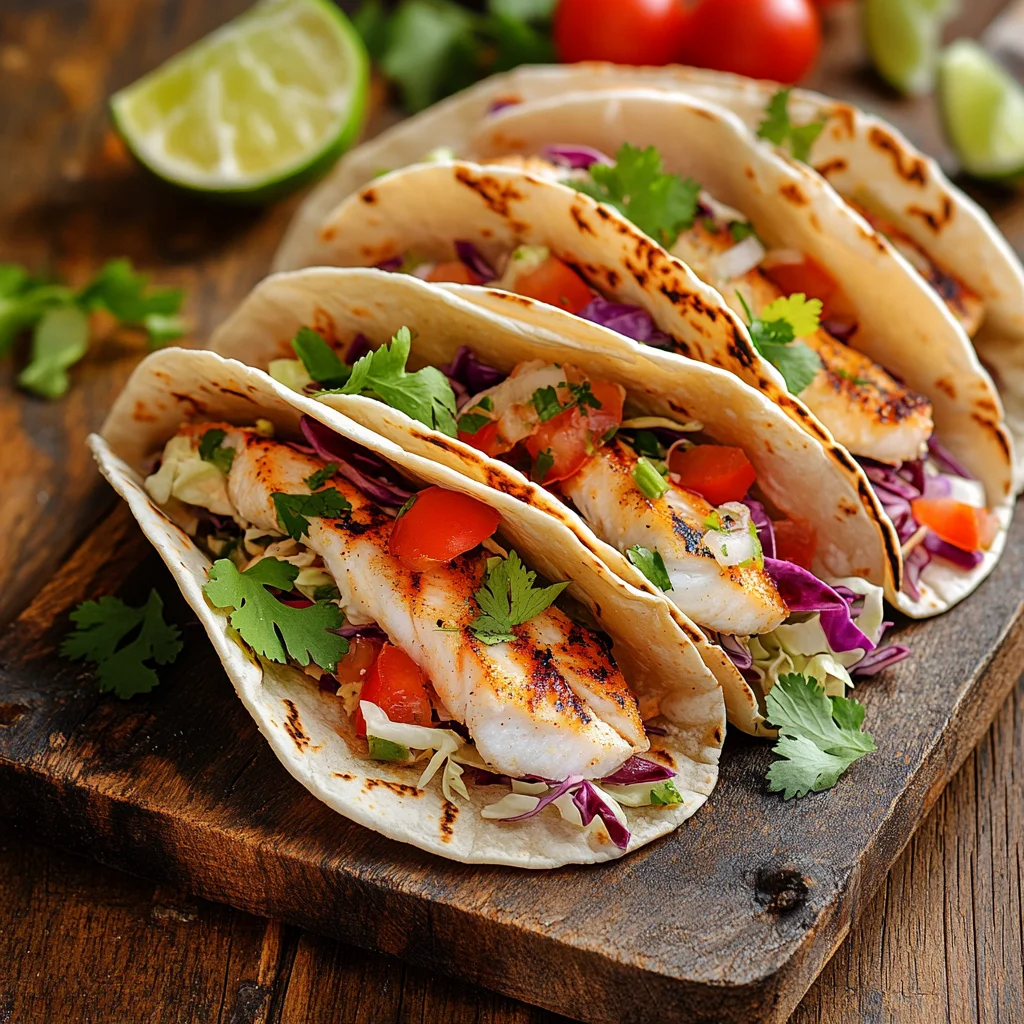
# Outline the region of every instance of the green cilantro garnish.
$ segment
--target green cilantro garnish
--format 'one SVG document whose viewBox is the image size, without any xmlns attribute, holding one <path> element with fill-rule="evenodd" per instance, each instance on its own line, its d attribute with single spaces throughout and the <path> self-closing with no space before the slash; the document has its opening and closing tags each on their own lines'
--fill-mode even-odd
<svg viewBox="0 0 1024 1024">
<path fill-rule="evenodd" d="M 226 475 L 230 472 L 236 452 L 232 447 L 223 447 L 222 443 L 226 435 L 225 430 L 218 428 L 211 428 L 204 433 L 200 440 L 198 452 L 202 460 L 213 464 L 219 470 Z"/>
<path fill-rule="evenodd" d="M 532 397 L 532 402 L 541 422 L 547 422 L 562 412 L 563 408 L 558 396 L 556 388 L 552 385 L 534 390 Z"/>
<path fill-rule="evenodd" d="M 327 481 L 335 476 L 339 467 L 339 463 L 331 461 L 327 463 L 309 476 L 305 480 L 306 485 L 313 491 L 319 490 Z"/>
<path fill-rule="evenodd" d="M 660 552 L 639 545 L 635 545 L 627 549 L 626 553 L 629 560 L 655 586 L 664 592 L 671 591 L 673 586 Z"/>
<path fill-rule="evenodd" d="M 766 696 L 768 718 L 779 730 L 779 737 L 772 751 L 784 759 L 773 763 L 767 775 L 771 792 L 782 791 L 785 799 L 831 788 L 842 774 L 857 760 L 877 748 L 870 734 L 861 731 L 866 709 L 855 699 L 837 696 L 829 697 L 815 679 L 798 674 L 782 675 Z"/>
<path fill-rule="evenodd" d="M 833 371 L 840 377 L 850 381 L 857 386 L 871 386 L 873 382 L 865 378 L 858 377 L 853 375 L 841 368 L 838 368 Z"/>
<path fill-rule="evenodd" d="M 692 226 L 697 212 L 700 184 L 694 179 L 664 172 L 662 158 L 653 145 L 643 149 L 624 143 L 617 153 L 615 165 L 596 163 L 589 168 L 590 180 L 568 180 L 564 183 L 615 208 L 649 236 L 669 247 L 673 245 L 681 232 Z"/>
<path fill-rule="evenodd" d="M 804 343 L 795 341 L 796 337 L 813 333 L 817 329 L 822 305 L 819 299 L 808 299 L 801 293 L 778 299 L 767 306 L 760 317 L 755 318 L 741 293 L 736 291 L 746 314 L 750 336 L 756 350 L 780 371 L 790 393 L 796 395 L 808 387 L 822 367 L 820 357 Z"/>
<path fill-rule="evenodd" d="M 332 584 L 325 584 L 315 588 L 313 594 L 313 601 L 318 602 L 335 601 L 340 600 L 340 592 L 337 586 Z"/>
<path fill-rule="evenodd" d="M 563 381 L 556 386 L 548 386 L 534 390 L 531 400 L 541 422 L 546 422 L 563 412 L 575 407 L 579 409 L 581 414 L 587 416 L 589 408 L 598 409 L 602 408 L 602 404 L 593 392 L 589 381 L 571 383 Z M 571 396 L 563 406 L 558 395 L 558 388 L 567 388 Z"/>
<path fill-rule="evenodd" d="M 632 445 L 633 449 L 637 454 L 653 459 L 663 459 L 665 455 L 665 448 L 651 430 L 640 429 L 635 432 Z"/>
<path fill-rule="evenodd" d="M 554 463 L 554 458 L 552 449 L 548 448 L 539 452 L 535 458 L 532 473 L 533 480 L 538 483 L 543 483 L 548 473 L 551 469 Z"/>
<path fill-rule="evenodd" d="M 493 421 L 492 417 L 473 411 L 479 409 L 493 413 L 494 406 L 492 398 L 489 396 L 485 396 L 469 410 L 461 415 L 458 420 L 458 429 L 460 433 L 475 434 Z"/>
<path fill-rule="evenodd" d="M 664 781 L 653 787 L 650 792 L 650 803 L 655 806 L 666 806 L 678 804 L 683 802 L 683 797 L 679 792 L 673 781 L 670 779 Z"/>
<path fill-rule="evenodd" d="M 299 328 L 291 343 L 293 350 L 304 366 L 311 379 L 326 388 L 339 388 L 349 379 L 351 371 L 321 336 L 309 327 L 304 326 Z"/>
<path fill-rule="evenodd" d="M 729 230 L 732 237 L 735 242 L 739 242 L 756 233 L 755 232 L 753 225 L 747 222 L 736 220 L 731 220 L 728 225 Z"/>
<path fill-rule="evenodd" d="M 311 661 L 327 672 L 335 671 L 338 660 L 348 652 L 350 642 L 332 631 L 342 626 L 343 616 L 337 605 L 332 603 L 318 603 L 302 608 L 293 608 L 281 603 L 266 588 L 271 587 L 284 592 L 292 590 L 299 569 L 290 563 L 265 557 L 242 573 L 230 560 L 218 559 L 208 571 L 209 579 L 202 589 L 215 608 L 233 608 L 229 618 L 230 624 L 256 653 L 274 662 L 285 663 L 289 656 L 305 667 Z"/>
<path fill-rule="evenodd" d="M 430 365 L 412 373 L 405 371 L 411 348 L 412 336 L 408 327 L 402 327 L 394 336 L 390 345 L 386 344 L 356 361 L 346 382 L 341 387 L 328 389 L 320 393 L 361 394 L 374 397 L 414 419 L 451 437 L 457 437 L 455 397 L 449 382 L 439 369 Z"/>
<path fill-rule="evenodd" d="M 660 472 L 646 457 L 639 457 L 632 471 L 632 477 L 639 490 L 648 498 L 652 500 L 657 500 L 668 490 L 669 486 Z"/>
<path fill-rule="evenodd" d="M 282 530 L 293 539 L 299 540 L 309 531 L 308 517 L 339 518 L 351 510 L 351 503 L 335 488 L 327 488 L 308 495 L 276 492 L 272 496 L 278 520 Z"/>
<path fill-rule="evenodd" d="M 136 609 L 113 597 L 81 603 L 70 615 L 77 628 L 63 639 L 61 654 L 69 659 L 90 661 L 96 664 L 99 687 L 102 692 L 111 691 L 123 699 L 155 689 L 159 681 L 156 671 L 145 663 L 150 660 L 160 666 L 171 664 L 183 648 L 179 630 L 175 625 L 166 623 L 163 617 L 163 603 L 156 591 L 152 590 L 145 605 Z M 139 634 L 129 643 L 119 646 L 136 628 Z"/>
<path fill-rule="evenodd" d="M 473 596 L 481 612 L 470 625 L 470 630 L 477 639 L 488 645 L 514 640 L 513 627 L 527 622 L 549 607 L 568 585 L 569 581 L 556 583 L 542 588 L 534 587 L 536 573 L 526 569 L 516 552 L 511 550 L 506 560 L 496 556 L 488 559 L 483 585 Z"/>
<path fill-rule="evenodd" d="M 178 315 L 183 296 L 181 289 L 150 289 L 148 275 L 136 273 L 127 259 L 115 259 L 105 263 L 96 276 L 79 291 L 29 275 L 23 268 L 13 264 L 0 264 L 0 356 L 7 353 L 20 333 L 31 328 L 33 333 L 30 361 L 17 377 L 20 386 L 45 398 L 58 398 L 67 391 L 70 383 L 67 371 L 85 355 L 89 342 L 89 312 L 105 309 L 124 326 L 140 328 L 145 331 L 151 348 L 159 347 L 184 333 L 184 324 Z"/>
<path fill-rule="evenodd" d="M 788 146 L 790 152 L 795 159 L 804 162 L 808 162 L 811 147 L 825 127 L 825 120 L 817 121 L 798 126 L 791 122 L 788 111 L 788 104 L 791 88 L 785 88 L 776 92 L 770 99 L 766 109 L 766 116 L 759 125 L 757 135 L 779 146 Z"/>
</svg>

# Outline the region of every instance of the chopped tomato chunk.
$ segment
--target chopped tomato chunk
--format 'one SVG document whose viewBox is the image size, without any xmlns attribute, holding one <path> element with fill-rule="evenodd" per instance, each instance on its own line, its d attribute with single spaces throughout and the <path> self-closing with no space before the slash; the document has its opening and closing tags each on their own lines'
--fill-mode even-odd
<svg viewBox="0 0 1024 1024">
<path fill-rule="evenodd" d="M 677 479 L 681 486 L 700 495 L 713 505 L 719 505 L 729 501 L 740 501 L 756 479 L 756 472 L 743 450 L 737 447 L 709 444 L 701 444 L 687 449 L 677 448 L 672 450 L 669 459 L 669 470 Z"/>
<path fill-rule="evenodd" d="M 989 546 L 998 531 L 998 519 L 987 510 L 948 498 L 922 498 L 911 500 L 912 511 L 917 522 L 932 531 L 942 540 L 964 551 L 975 551 Z"/>
<path fill-rule="evenodd" d="M 496 420 L 488 423 L 472 434 L 459 429 L 458 438 L 462 441 L 490 456 L 494 456 L 500 454 L 507 449 L 499 437 L 499 424 Z"/>
<path fill-rule="evenodd" d="M 462 493 L 434 486 L 417 492 L 411 505 L 396 518 L 389 540 L 389 552 L 408 568 L 421 571 L 446 562 L 473 548 L 495 532 L 500 521 L 499 513 L 483 502 Z"/>
<path fill-rule="evenodd" d="M 437 263 L 427 274 L 425 280 L 435 283 L 445 282 L 469 284 L 481 284 L 480 279 L 469 266 L 458 260 L 446 261 Z"/>
<path fill-rule="evenodd" d="M 810 570 L 816 550 L 817 538 L 810 526 L 802 522 L 787 519 L 773 522 L 776 552 L 776 558 L 791 562 L 804 568 Z"/>
<path fill-rule="evenodd" d="M 360 700 L 365 700 L 380 707 L 391 721 L 426 726 L 431 726 L 431 702 L 426 678 L 414 661 L 402 650 L 389 644 L 384 644 L 370 671 L 366 675 L 360 695 Z M 361 710 L 357 708 L 353 716 L 353 722 L 357 735 L 366 736 L 366 726 Z"/>
<path fill-rule="evenodd" d="M 589 304 L 593 298 L 590 288 L 573 269 L 557 257 L 551 256 L 534 269 L 521 274 L 515 278 L 514 290 L 518 293 L 566 310 L 572 313 L 577 313 Z"/>
<path fill-rule="evenodd" d="M 375 638 L 355 636 L 350 639 L 349 651 L 338 663 L 335 675 L 339 685 L 362 683 L 375 662 L 383 645 L 383 641 Z"/>
<path fill-rule="evenodd" d="M 809 255 L 804 254 L 801 260 L 791 262 L 784 258 L 775 260 L 770 252 L 761 264 L 762 270 L 780 289 L 787 296 L 796 293 L 803 293 L 809 298 L 818 298 L 826 310 L 837 288 L 837 283 L 830 273 Z"/>
</svg>

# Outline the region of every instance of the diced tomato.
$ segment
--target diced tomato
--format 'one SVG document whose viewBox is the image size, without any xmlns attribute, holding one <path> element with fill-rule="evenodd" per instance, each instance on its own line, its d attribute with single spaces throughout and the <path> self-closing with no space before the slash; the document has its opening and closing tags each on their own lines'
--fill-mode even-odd
<svg viewBox="0 0 1024 1024">
<path fill-rule="evenodd" d="M 591 391 L 597 401 L 601 403 L 600 408 L 587 407 L 586 416 L 594 448 L 599 446 L 604 435 L 613 428 L 617 428 L 622 423 L 625 391 L 621 386 L 612 382 L 600 380 L 590 380 Z"/>
<path fill-rule="evenodd" d="M 360 701 L 365 700 L 380 707 L 391 721 L 426 726 L 431 725 L 431 703 L 426 678 L 414 661 L 402 650 L 389 644 L 384 644 L 373 666 L 366 676 L 360 695 Z M 353 716 L 353 722 L 357 735 L 366 736 L 366 726 L 361 710 L 357 708 Z"/>
<path fill-rule="evenodd" d="M 544 262 L 534 269 L 517 276 L 514 283 L 514 289 L 517 293 L 566 310 L 572 313 L 577 313 L 589 304 L 593 297 L 590 288 L 574 270 L 556 257 L 550 256 Z"/>
<path fill-rule="evenodd" d="M 503 452 L 506 448 L 498 437 L 499 425 L 498 421 L 491 421 L 475 433 L 468 433 L 460 430 L 457 438 L 491 457 Z"/>
<path fill-rule="evenodd" d="M 911 500 L 912 511 L 918 523 L 928 528 L 942 540 L 964 551 L 976 551 L 988 546 L 998 531 L 998 520 L 987 510 L 948 498 L 922 498 Z"/>
<path fill-rule="evenodd" d="M 477 284 L 481 283 L 479 278 L 470 267 L 460 261 L 444 261 L 436 264 L 427 274 L 425 280 L 435 283 L 446 282 L 468 284 Z"/>
<path fill-rule="evenodd" d="M 462 493 L 434 486 L 418 492 L 412 505 L 396 518 L 389 540 L 389 552 L 409 569 L 422 570 L 444 563 L 473 548 L 495 532 L 500 521 L 499 513 L 483 502 Z"/>
<path fill-rule="evenodd" d="M 761 269 L 780 289 L 786 296 L 801 292 L 809 298 L 817 298 L 823 303 L 823 314 L 828 309 L 829 303 L 837 289 L 837 283 L 830 273 L 809 255 L 804 253 L 801 260 L 791 262 L 784 258 L 774 258 L 770 252 L 761 264 Z"/>
<path fill-rule="evenodd" d="M 756 479 L 756 472 L 742 449 L 735 447 L 710 444 L 701 444 L 688 449 L 676 448 L 671 451 L 669 461 L 669 471 L 676 476 L 681 486 L 698 494 L 714 505 L 741 500 Z"/>
<path fill-rule="evenodd" d="M 810 571 L 816 550 L 817 538 L 812 529 L 805 523 L 787 519 L 774 522 L 773 526 L 777 559 L 794 563 Z"/>
<path fill-rule="evenodd" d="M 348 652 L 338 663 L 335 676 L 339 685 L 362 683 L 375 662 L 383 645 L 383 641 L 379 639 L 357 636 L 350 639 Z"/>
</svg>

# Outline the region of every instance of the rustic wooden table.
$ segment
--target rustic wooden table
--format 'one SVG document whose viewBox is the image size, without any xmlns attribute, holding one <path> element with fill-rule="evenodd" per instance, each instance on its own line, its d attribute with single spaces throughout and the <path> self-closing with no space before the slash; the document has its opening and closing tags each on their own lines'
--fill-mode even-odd
<svg viewBox="0 0 1024 1024">
<path fill-rule="evenodd" d="M 103 869 L 0 832 L 0 1021 L 183 1022 L 554 1022 L 555 1015 L 379 956 Z M 186 286 L 195 338 L 202 338 L 264 272 L 293 202 L 263 212 L 217 208 L 175 194 L 136 169 L 108 128 L 105 97 L 244 7 L 248 0 L 2 0 L 0 18 L 0 259 L 53 268 L 80 281 L 106 257 L 127 255 L 165 282 Z M 882 891 L 862 906 L 859 921 L 794 1015 L 793 1022 L 1024 1021 L 1024 689 L 1022 682 L 895 865 Z M 11 361 L 0 364 L 0 625 L 13 617 L 114 501 L 95 473 L 82 443 L 141 354 L 141 342 L 110 336 L 75 370 L 72 393 L 60 403 L 46 404 L 13 392 Z M 865 72 L 850 9 L 834 12 L 824 66 L 813 84 L 884 111 L 923 147 L 944 156 L 932 107 L 888 99 Z M 1024 202 L 1014 195 L 979 194 L 1017 248 L 1024 248 Z M 971 0 L 954 29 L 977 36 L 1004 5 L 996 0 Z"/>
</svg>

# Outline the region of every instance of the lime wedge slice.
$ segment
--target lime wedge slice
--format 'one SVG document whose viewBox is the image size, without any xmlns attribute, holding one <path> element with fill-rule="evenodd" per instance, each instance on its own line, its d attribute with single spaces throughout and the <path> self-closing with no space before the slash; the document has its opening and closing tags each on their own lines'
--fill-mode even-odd
<svg viewBox="0 0 1024 1024">
<path fill-rule="evenodd" d="M 933 88 L 942 28 L 955 9 L 956 0 L 867 0 L 864 8 L 863 21 L 867 46 L 876 69 L 887 82 L 903 94 L 916 95 L 928 92 Z"/>
<path fill-rule="evenodd" d="M 942 54 L 939 79 L 939 102 L 948 139 L 968 173 L 983 178 L 1016 177 L 1024 173 L 1024 88 L 977 43 L 964 39 L 954 43 Z"/>
<path fill-rule="evenodd" d="M 251 9 L 111 98 L 111 109 L 117 129 L 138 159 L 160 177 L 183 188 L 251 201 L 266 201 L 325 171 L 355 138 L 365 113 L 369 66 L 366 50 L 349 21 L 330 0 L 262 0 Z"/>
</svg>

